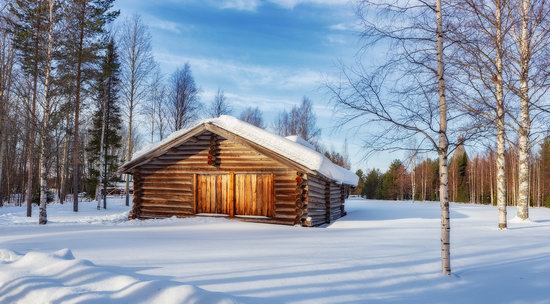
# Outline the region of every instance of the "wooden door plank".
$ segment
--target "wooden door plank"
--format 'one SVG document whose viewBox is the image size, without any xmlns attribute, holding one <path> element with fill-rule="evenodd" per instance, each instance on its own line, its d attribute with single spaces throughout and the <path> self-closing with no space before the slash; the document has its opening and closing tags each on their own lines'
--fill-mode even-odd
<svg viewBox="0 0 550 304">
<path fill-rule="evenodd" d="M 257 213 L 260 215 L 265 216 L 264 210 L 265 208 L 265 201 L 264 192 L 265 188 L 264 181 L 264 175 L 257 175 L 256 178 L 256 189 Z"/>
<path fill-rule="evenodd" d="M 217 213 L 224 213 L 223 206 L 223 197 L 222 178 L 224 176 L 220 175 L 217 175 L 216 178 L 216 199 Z"/>
<path fill-rule="evenodd" d="M 229 180 L 228 187 L 229 187 L 228 192 L 228 201 L 230 205 L 229 208 L 229 213 L 230 217 L 234 217 L 235 215 L 235 202 L 236 204 L 235 195 L 235 175 L 232 171 L 229 176 Z"/>
<path fill-rule="evenodd" d="M 193 213 L 196 214 L 198 209 L 197 206 L 198 202 L 197 197 L 197 174 L 193 174 Z"/>
<path fill-rule="evenodd" d="M 258 211 L 257 191 L 257 175 L 253 174 L 255 175 L 250 175 L 251 196 L 252 203 L 251 204 L 251 211 L 250 209 L 251 215 L 255 215 Z"/>
<path fill-rule="evenodd" d="M 267 175 L 268 181 L 268 186 L 266 190 L 267 191 L 268 203 L 267 207 L 266 216 L 272 217 L 274 213 L 274 199 L 275 195 L 274 180 L 274 175 L 272 174 Z"/>
<path fill-rule="evenodd" d="M 251 176 L 247 174 L 246 176 L 245 174 L 246 186 L 244 190 L 246 195 L 246 201 L 243 203 L 245 203 L 246 215 L 250 215 L 251 213 L 251 203 L 252 197 L 251 199 L 252 194 L 251 187 Z"/>
<path fill-rule="evenodd" d="M 239 210 L 239 214 L 245 214 L 244 206 L 244 202 L 246 199 L 244 188 L 245 188 L 245 177 L 244 175 L 240 175 L 239 182 L 239 197 L 240 195 L 239 203 L 239 207 L 238 205 Z"/>
<path fill-rule="evenodd" d="M 215 190 L 214 192 L 213 186 L 214 176 L 210 175 L 208 177 L 208 195 L 209 209 L 209 213 L 213 213 L 213 212 L 215 209 L 215 197 L 212 196 L 215 195 Z"/>
<path fill-rule="evenodd" d="M 221 212 L 224 214 L 228 214 L 227 201 L 227 189 L 226 191 L 227 185 L 227 180 L 225 175 L 221 175 L 219 179 L 220 179 L 219 186 L 220 184 L 220 190 L 219 188 L 220 196 Z"/>
</svg>

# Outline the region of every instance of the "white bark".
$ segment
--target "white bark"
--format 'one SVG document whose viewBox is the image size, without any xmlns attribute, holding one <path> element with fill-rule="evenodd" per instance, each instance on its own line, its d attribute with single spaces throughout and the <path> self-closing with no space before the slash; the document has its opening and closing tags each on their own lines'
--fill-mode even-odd
<svg viewBox="0 0 550 304">
<path fill-rule="evenodd" d="M 70 138 L 66 133 L 63 142 L 63 148 L 61 166 L 61 176 L 59 196 L 59 200 L 62 204 L 66 201 L 67 187 L 67 182 L 69 178 L 69 142 Z M 69 126 L 70 122 L 70 113 L 71 112 L 67 111 L 66 116 L 66 127 L 67 133 L 70 128 Z"/>
<path fill-rule="evenodd" d="M 518 184 L 517 216 L 524 220 L 529 218 L 529 149 L 530 117 L 529 109 L 530 107 L 528 78 L 529 76 L 530 53 L 529 36 L 529 22 L 530 0 L 522 0 L 521 5 L 521 34 L 519 43 L 520 51 L 520 87 L 519 91 L 520 107 L 520 122 L 518 143 L 519 147 L 518 152 Z"/>
<path fill-rule="evenodd" d="M 446 275 L 451 275 L 450 252 L 450 219 L 448 189 L 448 151 L 447 128 L 447 115 L 446 86 L 444 76 L 443 43 L 443 21 L 441 0 L 436 0 L 436 35 L 437 63 L 438 90 L 439 98 L 439 142 L 438 146 L 439 166 L 439 174 L 440 184 L 439 195 L 441 211 L 441 265 L 442 273 Z"/>
<path fill-rule="evenodd" d="M 132 157 L 133 144 L 132 137 L 132 129 L 133 127 L 132 122 L 133 116 L 131 112 L 128 125 L 128 133 L 127 146 L 127 150 L 126 161 L 130 161 Z M 125 206 L 129 206 L 130 199 L 129 195 L 129 191 L 130 175 L 126 173 L 125 192 Z"/>
<path fill-rule="evenodd" d="M 503 61 L 502 63 L 503 47 L 502 20 L 502 0 L 495 0 L 495 23 L 496 29 L 495 42 L 496 56 L 495 60 L 496 66 L 496 80 L 495 84 L 496 88 L 496 108 L 497 114 L 496 120 L 497 132 L 497 149 L 496 164 L 497 170 L 496 174 L 497 202 L 499 216 L 498 217 L 498 227 L 505 230 L 507 226 L 506 184 L 505 167 L 505 116 L 504 105 L 503 82 Z"/>
<path fill-rule="evenodd" d="M 97 210 L 101 209 L 100 208 L 102 182 L 106 175 L 104 171 L 102 176 L 102 171 L 105 167 L 105 162 L 106 162 L 104 150 L 105 136 L 107 119 L 108 103 L 107 99 L 107 95 L 105 92 L 102 108 L 103 106 L 102 124 L 100 140 L 99 160 L 98 169 L 98 176 L 97 181 L 96 192 L 95 196 L 97 204 Z"/>
<path fill-rule="evenodd" d="M 121 58 L 122 70 L 122 92 L 127 102 L 128 128 L 127 149 L 126 160 L 130 161 L 133 151 L 133 122 L 135 111 L 140 101 L 145 98 L 148 92 L 146 86 L 149 75 L 154 67 L 151 44 L 151 38 L 149 34 L 148 29 L 139 16 L 135 15 L 131 19 L 127 19 L 124 25 L 124 31 L 122 37 L 121 49 L 123 50 Z M 126 195 L 126 205 L 129 206 L 129 187 L 130 175 L 127 174 L 125 187 Z"/>
<path fill-rule="evenodd" d="M 47 183 L 48 177 L 48 160 L 49 158 L 46 146 L 49 142 L 49 123 L 51 108 L 51 97 L 49 93 L 50 88 L 51 74 L 52 49 L 53 47 L 54 4 L 54 0 L 48 0 L 49 10 L 49 24 L 46 54 L 45 79 L 44 88 L 44 109 L 41 134 L 41 143 L 39 160 L 40 168 L 40 199 L 39 224 L 47 224 L 47 213 L 46 209 L 47 205 L 47 201 L 48 187 Z"/>
</svg>

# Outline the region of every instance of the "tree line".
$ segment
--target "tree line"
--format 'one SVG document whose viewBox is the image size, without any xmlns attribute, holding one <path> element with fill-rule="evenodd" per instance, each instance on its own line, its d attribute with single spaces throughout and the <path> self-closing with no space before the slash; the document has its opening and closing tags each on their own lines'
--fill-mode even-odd
<svg viewBox="0 0 550 304">
<path fill-rule="evenodd" d="M 438 161 L 428 158 L 414 161 L 408 158 L 404 160 L 394 160 L 386 171 L 382 172 L 378 169 L 363 170 L 359 169 L 355 172 L 359 177 L 359 183 L 353 194 L 362 196 L 368 199 L 393 200 L 438 201 Z M 461 147 L 454 152 L 449 164 L 449 200 L 455 202 L 496 205 L 496 154 L 494 150 L 489 149 L 470 158 L 463 147 Z M 550 136 L 543 140 L 536 154 L 531 155 L 530 172 L 530 179 L 532 183 L 529 202 L 531 207 L 550 207 Z M 510 206 L 516 206 L 519 186 L 515 170 L 508 170 L 506 177 L 508 193 L 506 204 Z M 509 148 L 505 156 L 505 162 L 511 168 L 516 168 L 518 160 L 518 150 Z"/>
<path fill-rule="evenodd" d="M 202 118 L 237 114 L 220 87 L 211 101 L 201 101 L 202 88 L 196 83 L 190 64 L 185 63 L 166 76 L 154 58 L 149 28 L 137 14 L 119 21 L 120 12 L 112 8 L 115 0 L 10 0 L 0 3 L 0 207 L 5 203 L 27 206 L 27 217 L 32 215 L 32 204 L 40 203 L 40 224 L 47 223 L 46 205 L 51 201 L 72 202 L 74 212 L 78 211 L 79 198 L 87 196 L 106 206 L 106 189 L 123 182 L 128 206 L 131 178 L 117 174 L 119 165 L 130 159 L 138 147 L 164 139 L 173 131 L 186 128 Z M 282 136 L 299 135 L 335 161 L 349 167 L 349 159 L 334 150 L 325 148 L 319 141 L 321 131 L 317 126 L 312 101 L 306 97 L 289 111 L 282 111 L 271 125 L 266 122 L 259 107 L 245 107 L 237 116 L 241 119 L 261 128 L 269 128 Z"/>
</svg>

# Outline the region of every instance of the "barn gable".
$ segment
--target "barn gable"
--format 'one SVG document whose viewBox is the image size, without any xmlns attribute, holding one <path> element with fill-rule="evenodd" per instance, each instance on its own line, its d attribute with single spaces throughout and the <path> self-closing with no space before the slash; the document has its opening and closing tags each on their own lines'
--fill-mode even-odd
<svg viewBox="0 0 550 304">
<path fill-rule="evenodd" d="M 295 211 L 296 169 L 264 155 L 244 144 L 227 139 L 206 129 L 201 132 L 133 169 L 135 194 L 134 200 L 133 217 L 154 218 L 176 215 L 183 216 L 218 213 L 233 216 L 253 216 L 270 218 L 274 221 L 287 224 L 294 224 L 296 220 Z M 232 214 L 231 209 L 226 207 L 232 200 L 236 202 L 236 214 Z M 209 157 L 213 144 L 216 149 L 216 157 L 209 162 Z M 252 201 L 248 210 L 245 201 Z M 249 194 L 244 188 L 253 189 Z M 204 196 L 217 196 L 212 199 Z M 234 187 L 237 191 L 230 191 Z"/>
</svg>

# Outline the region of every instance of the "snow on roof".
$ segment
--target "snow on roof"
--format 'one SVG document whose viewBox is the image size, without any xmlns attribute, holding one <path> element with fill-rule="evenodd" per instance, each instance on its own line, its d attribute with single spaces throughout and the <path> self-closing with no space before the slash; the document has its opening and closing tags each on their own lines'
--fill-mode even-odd
<svg viewBox="0 0 550 304">
<path fill-rule="evenodd" d="M 326 177 L 341 183 L 355 186 L 358 182 L 358 176 L 354 173 L 333 163 L 326 157 L 322 154 L 314 150 L 312 146 L 304 140 L 296 136 L 296 138 L 285 138 L 262 129 L 228 115 L 223 115 L 217 118 L 213 118 L 202 120 L 190 128 L 176 131 L 163 140 L 156 144 L 150 145 L 134 154 L 132 160 L 123 165 L 123 167 L 140 157 L 144 156 L 167 144 L 201 125 L 207 124 L 211 124 L 241 137 L 287 158 L 309 169 L 317 172 Z"/>
<path fill-rule="evenodd" d="M 315 147 L 309 142 L 297 135 L 289 135 L 291 136 L 286 136 L 285 138 L 294 142 L 298 143 L 311 149 L 315 149 Z"/>
</svg>

